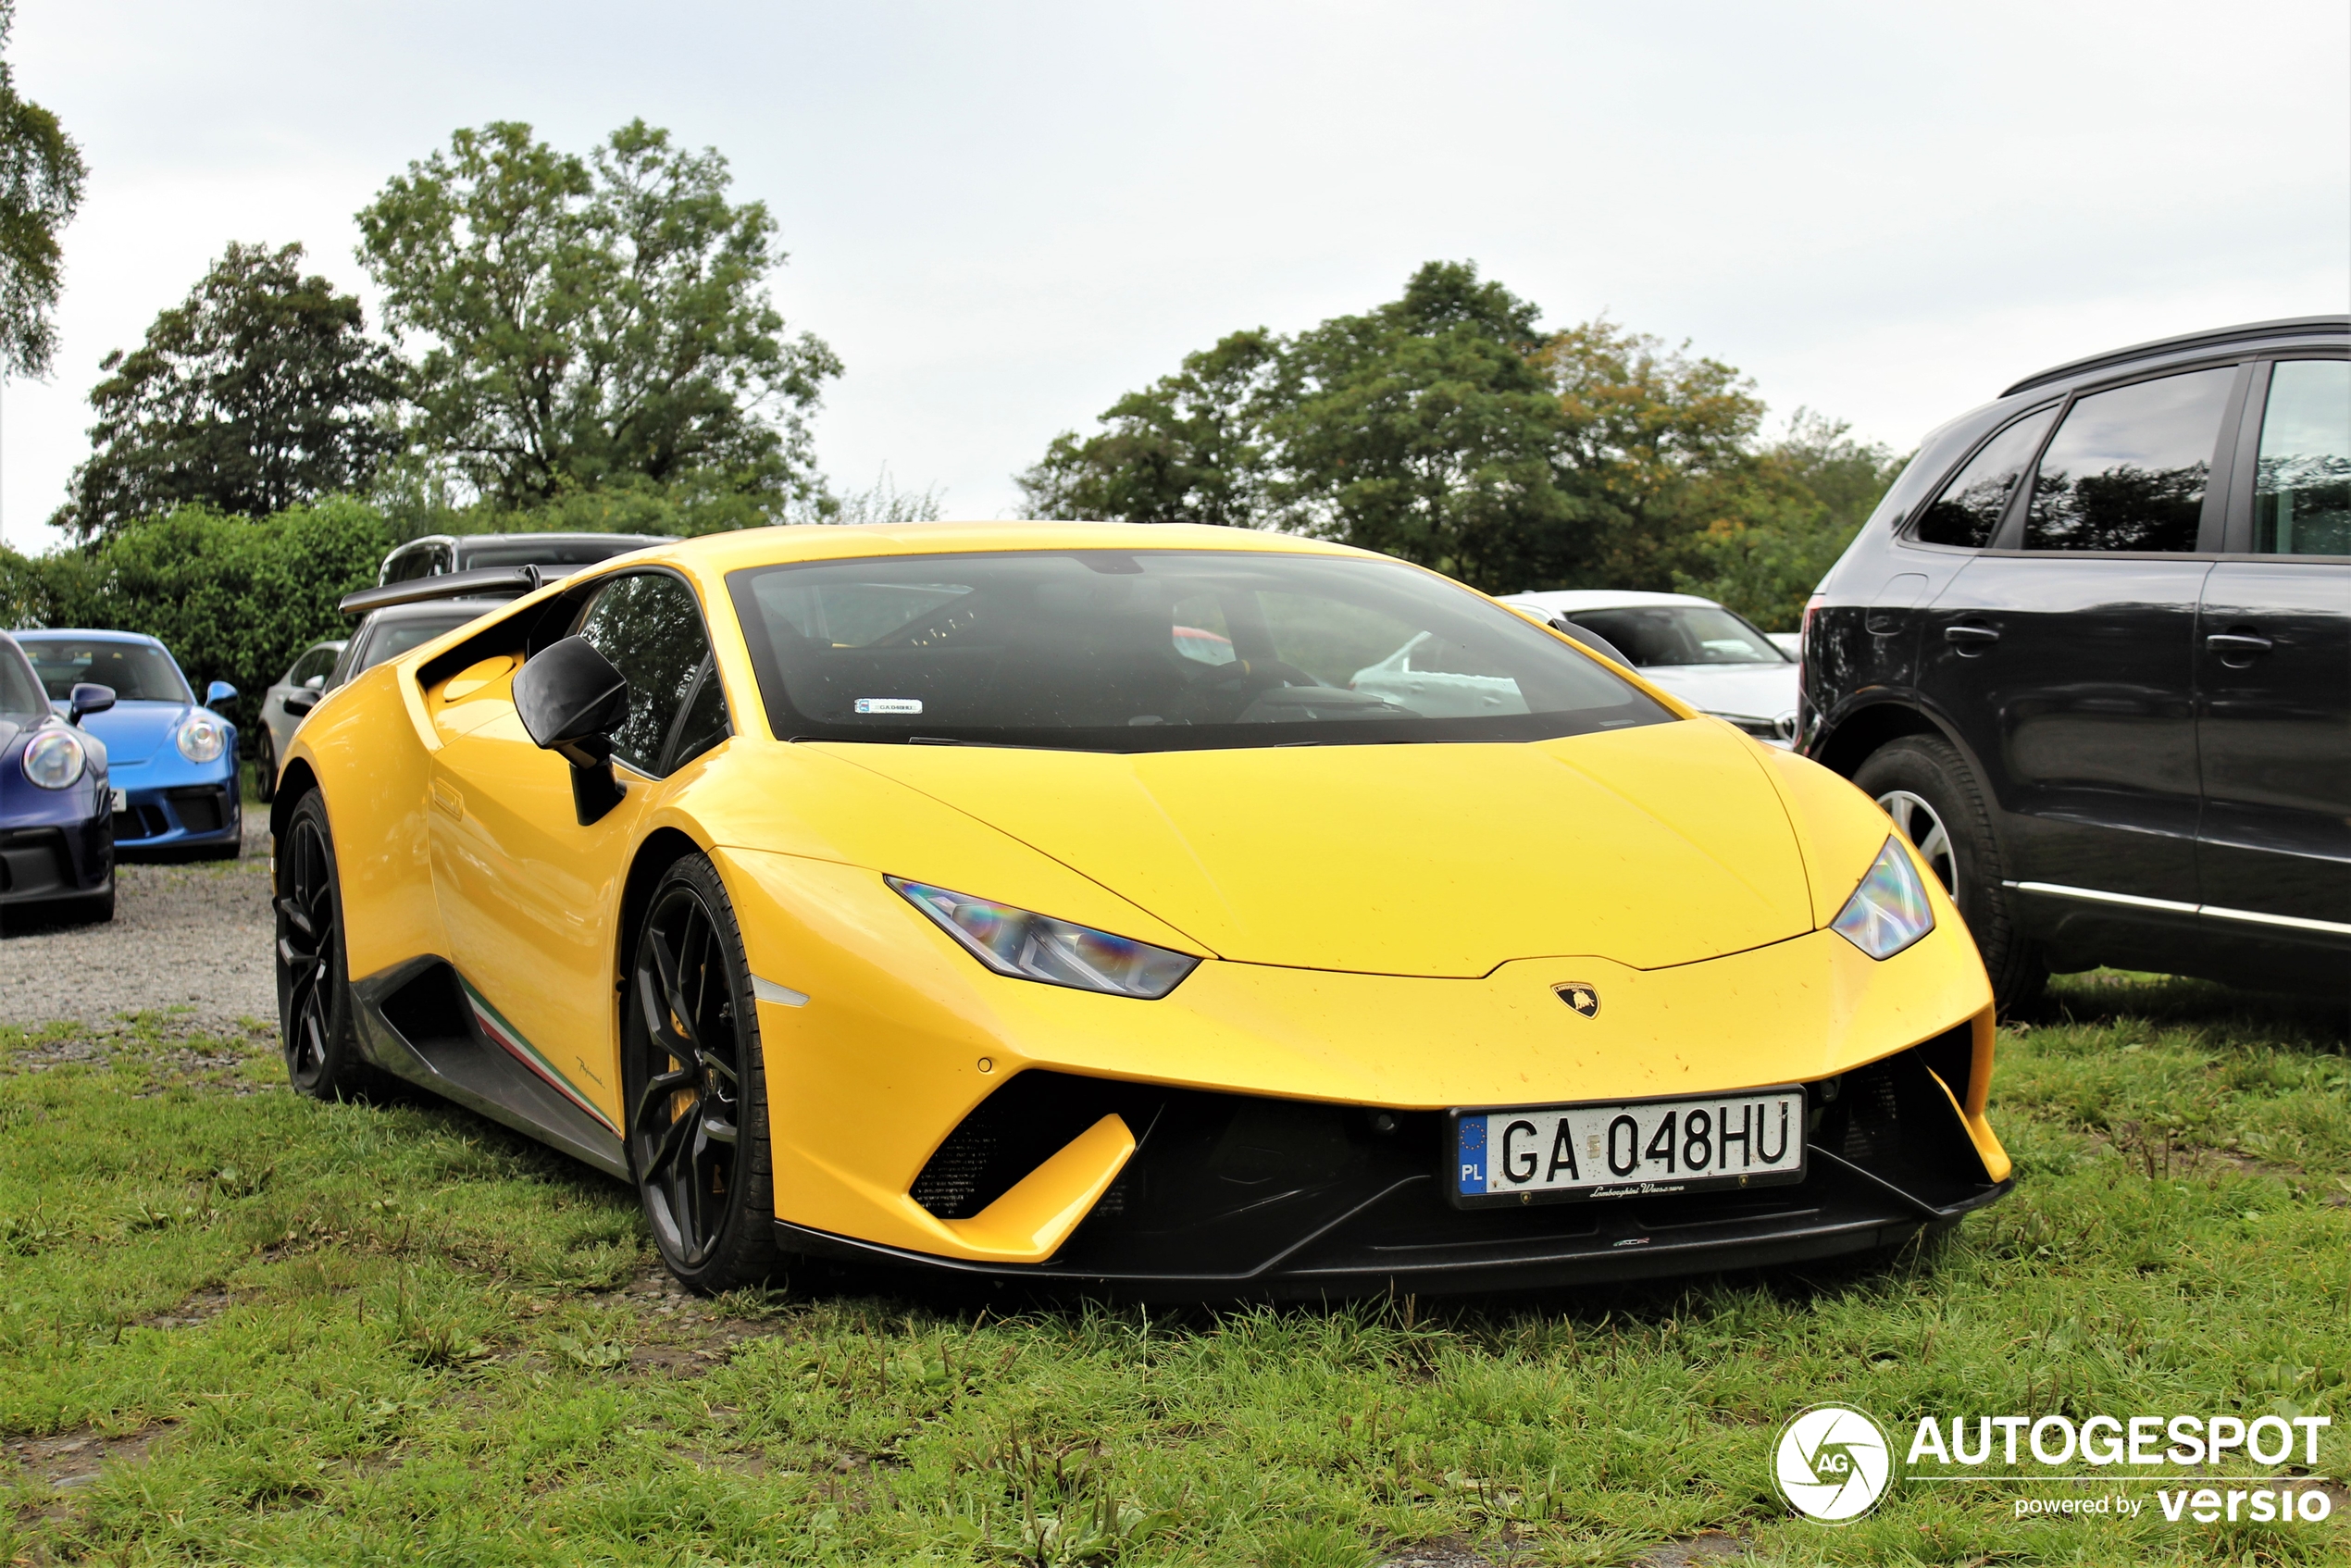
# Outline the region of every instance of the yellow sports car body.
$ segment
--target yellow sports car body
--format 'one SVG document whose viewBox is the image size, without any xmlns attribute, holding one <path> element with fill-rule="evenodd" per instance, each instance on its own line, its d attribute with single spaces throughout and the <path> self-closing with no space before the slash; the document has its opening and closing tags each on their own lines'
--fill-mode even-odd
<svg viewBox="0 0 2351 1568">
<path fill-rule="evenodd" d="M 811 1252 L 1163 1296 L 1311 1295 L 1546 1285 L 1802 1259 L 1893 1245 L 2001 1194 L 2010 1165 L 1984 1114 L 1994 1052 L 1992 1001 L 1980 958 L 1941 887 L 1878 807 L 1828 771 L 1699 715 L 1562 634 L 1431 572 L 1333 544 L 1214 528 L 1020 523 L 756 529 L 638 552 L 544 586 L 328 695 L 288 747 L 273 807 L 281 1015 L 294 1084 L 330 1096 L 391 1073 L 507 1123 L 639 1186 L 664 1260 L 690 1286 L 723 1289 Z M 491 571 L 373 590 L 357 600 L 483 591 Z"/>
</svg>

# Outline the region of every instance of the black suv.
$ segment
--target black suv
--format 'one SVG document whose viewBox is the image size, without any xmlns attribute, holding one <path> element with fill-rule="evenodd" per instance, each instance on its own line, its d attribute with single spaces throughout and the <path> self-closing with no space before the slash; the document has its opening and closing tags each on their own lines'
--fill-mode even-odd
<svg viewBox="0 0 2351 1568">
<path fill-rule="evenodd" d="M 2040 372 L 1932 434 L 1814 596 L 1805 616 L 1800 745 L 1878 800 L 1939 872 L 1975 935 L 2004 1007 L 2029 1002 L 2047 973 L 2110 964 L 2339 995 L 2351 986 L 2351 316 L 2266 322 L 2151 342 Z"/>
</svg>

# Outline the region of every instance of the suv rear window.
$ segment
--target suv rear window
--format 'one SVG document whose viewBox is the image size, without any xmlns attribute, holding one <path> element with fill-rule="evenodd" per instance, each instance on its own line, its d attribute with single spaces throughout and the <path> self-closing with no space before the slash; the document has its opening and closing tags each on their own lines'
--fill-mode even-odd
<svg viewBox="0 0 2351 1568">
<path fill-rule="evenodd" d="M 1925 543 L 1979 549 L 1990 544 L 2015 489 L 2058 413 L 2054 404 L 2015 420 L 1988 441 L 1922 512 L 1912 530 L 1912 537 Z"/>
<path fill-rule="evenodd" d="M 2237 368 L 2225 367 L 2166 376 L 2080 397 L 2074 402 L 2041 459 L 2026 522 L 2024 546 L 2030 550 L 2170 553 L 2196 550 L 2208 478 Z"/>
</svg>

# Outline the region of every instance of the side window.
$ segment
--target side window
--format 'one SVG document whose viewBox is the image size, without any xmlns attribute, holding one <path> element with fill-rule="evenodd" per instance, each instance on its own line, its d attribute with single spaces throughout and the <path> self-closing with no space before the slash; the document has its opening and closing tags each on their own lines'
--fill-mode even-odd
<svg viewBox="0 0 2351 1568">
<path fill-rule="evenodd" d="M 2262 554 L 2351 556 L 2351 360 L 2280 361 L 2274 367 L 2262 423 L 2255 487 L 2253 551 Z"/>
<path fill-rule="evenodd" d="M 384 573 L 384 581 L 388 584 L 408 581 L 427 574 L 429 569 L 429 553 L 423 549 L 406 549 L 394 554 L 387 564 Z"/>
<path fill-rule="evenodd" d="M 2027 549 L 2110 552 L 2188 552 L 2196 548 L 2209 468 L 2236 369 L 2229 367 L 2158 378 L 2076 399 L 2042 458 L 2030 504 L 2024 542 Z"/>
<path fill-rule="evenodd" d="M 313 649 L 303 655 L 289 674 L 288 680 L 290 684 L 299 687 L 323 678 L 332 666 L 336 657 L 337 650 L 322 647 Z"/>
<path fill-rule="evenodd" d="M 1984 445 L 1921 514 L 1910 536 L 1925 543 L 1979 549 L 1990 544 L 2013 492 L 2057 414 L 2055 405 L 2027 415 L 2007 426 Z"/>
<path fill-rule="evenodd" d="M 664 772 L 674 772 L 729 737 L 731 727 L 721 683 L 711 656 L 705 655 L 678 726 Z"/>
<path fill-rule="evenodd" d="M 666 574 L 647 572 L 619 576 L 599 592 L 581 617 L 577 632 L 607 657 L 630 684 L 628 713 L 612 737 L 616 755 L 642 773 L 658 774 L 665 744 L 709 656 L 709 645 L 694 594 L 680 579 Z"/>
</svg>

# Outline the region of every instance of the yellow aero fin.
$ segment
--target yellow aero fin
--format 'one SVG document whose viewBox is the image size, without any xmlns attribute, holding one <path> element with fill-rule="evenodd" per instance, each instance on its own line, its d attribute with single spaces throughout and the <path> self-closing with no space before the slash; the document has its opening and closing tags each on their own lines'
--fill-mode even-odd
<svg viewBox="0 0 2351 1568">
<path fill-rule="evenodd" d="M 976 1252 L 1008 1261 L 1039 1262 L 1050 1257 L 1106 1190 L 1137 1148 L 1136 1139 L 1121 1117 L 1107 1114 L 972 1219 L 946 1223 L 946 1228 Z"/>
</svg>

